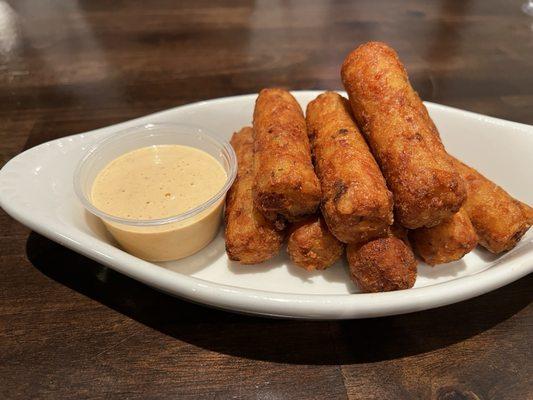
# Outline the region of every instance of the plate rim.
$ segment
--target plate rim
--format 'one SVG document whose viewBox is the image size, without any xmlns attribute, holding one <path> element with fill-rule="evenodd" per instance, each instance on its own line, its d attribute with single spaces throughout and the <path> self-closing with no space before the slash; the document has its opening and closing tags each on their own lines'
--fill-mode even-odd
<svg viewBox="0 0 533 400">
<path fill-rule="evenodd" d="M 265 316 L 302 319 L 349 319 L 375 317 L 408 313 L 443 306 L 478 296 L 504 286 L 533 272 L 533 252 L 518 248 L 513 252 L 502 256 L 512 258 L 507 263 L 490 265 L 480 272 L 428 286 L 384 293 L 330 294 L 301 294 L 266 291 L 226 285 L 179 273 L 137 258 L 107 243 L 98 241 L 82 231 L 74 231 L 67 235 L 60 233 L 66 225 L 49 218 L 30 218 L 24 212 L 24 206 L 11 203 L 0 191 L 0 207 L 13 218 L 38 233 L 64 246 L 130 277 L 166 293 L 198 303 L 231 311 Z M 200 101 L 172 108 L 98 129 L 56 139 L 28 149 L 9 160 L 0 171 L 0 181 L 18 163 L 56 142 L 75 137 L 81 139 L 99 132 L 122 129 L 126 126 L 143 123 L 176 110 L 257 97 L 256 93 Z M 533 126 L 497 118 L 425 101 L 427 107 L 455 112 L 487 122 L 505 126 L 533 135 Z M 290 91 L 295 97 L 320 94 L 321 90 Z M 92 245 L 86 246 L 87 241 Z"/>
</svg>

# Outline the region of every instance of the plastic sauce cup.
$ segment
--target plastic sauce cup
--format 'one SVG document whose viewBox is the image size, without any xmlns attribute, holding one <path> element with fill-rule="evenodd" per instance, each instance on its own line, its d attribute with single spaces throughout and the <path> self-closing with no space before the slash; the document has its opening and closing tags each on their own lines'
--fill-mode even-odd
<svg viewBox="0 0 533 400">
<path fill-rule="evenodd" d="M 217 138 L 202 128 L 179 124 L 162 123 L 132 127 L 116 133 L 92 147 L 76 168 L 74 175 L 74 189 L 80 201 L 88 211 L 101 219 L 108 230 L 122 248 L 130 254 L 149 261 L 166 261 L 180 259 L 196 253 L 207 245 L 216 235 L 221 223 L 225 196 L 236 176 L 237 164 L 236 156 L 230 144 Z M 174 144 L 188 146 L 204 151 L 220 162 L 226 173 L 227 178 L 222 188 L 210 199 L 183 213 L 164 218 L 146 220 L 130 219 L 113 216 L 95 207 L 91 200 L 91 192 L 94 181 L 99 172 L 113 160 L 124 154 L 143 147 Z"/>
</svg>

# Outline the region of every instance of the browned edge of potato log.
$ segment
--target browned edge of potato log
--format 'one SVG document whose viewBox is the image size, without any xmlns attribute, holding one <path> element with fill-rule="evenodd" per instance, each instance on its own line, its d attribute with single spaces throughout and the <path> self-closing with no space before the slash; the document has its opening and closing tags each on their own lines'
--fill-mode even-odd
<svg viewBox="0 0 533 400">
<path fill-rule="evenodd" d="M 464 207 L 470 219 L 479 238 L 479 243 L 493 253 L 497 254 L 514 248 L 532 224 L 531 211 L 529 206 L 516 200 L 502 188 L 471 167 L 452 157 L 455 167 L 465 181 L 468 194 Z"/>
<path fill-rule="evenodd" d="M 478 241 L 478 237 L 466 211 L 462 207 L 458 212 L 435 227 L 427 228 L 420 228 L 409 232 L 410 241 L 415 252 L 421 259 L 429 265 L 443 264 L 458 260 L 474 249 L 477 245 Z"/>
<path fill-rule="evenodd" d="M 399 290 L 411 288 L 415 284 L 417 273 L 417 262 L 408 241 L 406 230 L 400 226 L 394 225 L 390 229 L 387 237 L 375 239 L 364 244 L 347 244 L 347 256 L 351 278 L 358 287 L 364 292 L 381 292 Z"/>
<path fill-rule="evenodd" d="M 267 220 L 254 206 L 252 188 L 254 179 L 253 160 L 253 128 L 245 127 L 238 132 L 234 133 L 231 139 L 231 144 L 235 151 L 238 161 L 238 170 L 236 179 L 229 191 L 226 198 L 225 219 L 225 237 L 226 249 L 229 259 L 245 264 L 255 264 L 263 262 L 276 255 L 279 251 L 284 239 L 284 233 L 276 229 L 271 221 Z"/>
<path fill-rule="evenodd" d="M 284 221 L 295 221 L 306 215 L 316 213 L 321 197 L 320 185 L 312 164 L 310 146 L 307 134 L 304 116 L 300 106 L 294 98 L 287 90 L 273 88 L 261 90 L 256 100 L 253 118 L 254 138 L 254 158 L 255 180 L 253 189 L 255 206 L 269 219 L 276 222 L 276 226 L 282 227 Z"/>
<path fill-rule="evenodd" d="M 318 214 L 306 218 L 305 220 L 294 223 L 289 229 L 287 248 L 287 252 L 290 258 L 296 265 L 309 271 L 326 269 L 332 265 L 341 258 L 344 252 L 344 244 L 339 241 L 329 230 L 322 216 Z"/>
<path fill-rule="evenodd" d="M 356 121 L 362 130 L 394 196 L 395 219 L 408 229 L 435 226 L 458 211 L 465 199 L 466 191 L 463 181 L 453 167 L 440 139 L 439 134 L 424 105 L 410 83 L 405 69 L 394 50 L 384 43 L 376 42 L 369 42 L 360 46 L 349 54 L 344 61 L 341 71 L 341 77 L 349 98 Z"/>
<path fill-rule="evenodd" d="M 322 189 L 322 198 L 321 209 L 326 222 L 331 232 L 341 241 L 345 243 L 361 242 L 383 236 L 393 221 L 392 205 L 392 195 L 387 188 L 384 178 L 366 142 L 353 119 L 348 100 L 334 92 L 325 92 L 308 104 L 306 114 L 307 129 L 311 144 L 315 167 Z"/>
</svg>

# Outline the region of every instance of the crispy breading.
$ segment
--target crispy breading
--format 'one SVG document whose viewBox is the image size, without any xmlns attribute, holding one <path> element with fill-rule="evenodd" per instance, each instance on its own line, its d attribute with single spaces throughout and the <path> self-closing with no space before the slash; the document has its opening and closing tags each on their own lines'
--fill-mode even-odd
<svg viewBox="0 0 533 400">
<path fill-rule="evenodd" d="M 329 229 L 339 240 L 345 243 L 361 242 L 382 236 L 393 222 L 392 203 L 392 195 L 388 190 L 383 176 L 366 143 L 353 119 L 348 100 L 333 92 L 325 92 L 308 104 L 306 114 L 307 127 L 315 166 L 322 190 L 322 198 L 321 209 Z"/>
<path fill-rule="evenodd" d="M 252 189 L 254 179 L 253 168 L 253 131 L 251 127 L 245 127 L 232 135 L 231 144 L 236 153 L 238 161 L 238 170 L 236 179 L 226 197 L 225 222 L 225 233 L 226 249 L 228 256 L 231 260 L 238 261 L 243 264 L 256 264 L 269 259 L 278 253 L 284 238 L 284 234 L 276 229 L 271 221 L 266 220 L 262 214 L 254 207 Z"/>
<path fill-rule="evenodd" d="M 412 251 L 404 238 L 399 238 L 390 233 L 389 237 L 375 239 L 363 245 L 357 244 L 351 244 L 347 245 L 347 257 L 350 269 L 350 274 L 352 279 L 363 292 L 378 292 L 391 291 L 412 288 L 416 280 L 417 270 L 417 263 Z"/>
<path fill-rule="evenodd" d="M 312 165 L 310 147 L 303 113 L 298 103 L 288 91 L 281 89 L 262 89 L 256 101 L 253 118 L 255 145 L 255 167 L 254 200 L 256 206 L 268 219 L 279 222 L 284 220 L 295 221 L 307 214 L 314 214 L 319 206 L 321 194 L 320 185 Z"/>
<path fill-rule="evenodd" d="M 449 159 L 440 138 L 437 130 L 420 98 L 411 86 L 406 72 L 395 51 L 384 43 L 370 42 L 359 47 L 348 55 L 342 66 L 341 75 L 344 86 L 349 95 L 351 105 L 356 121 L 363 132 L 381 169 L 394 198 L 395 218 L 404 226 L 410 229 L 434 226 L 456 213 L 464 202 L 466 191 L 464 184 Z"/>
<path fill-rule="evenodd" d="M 467 212 L 477 234 L 481 245 L 493 253 L 500 253 L 512 249 L 527 231 L 533 222 L 526 205 L 515 199 L 499 186 L 485 177 L 477 171 L 456 159 L 452 157 L 455 167 L 465 181 L 468 195 L 464 207 Z"/>
<path fill-rule="evenodd" d="M 526 218 L 530 226 L 533 225 L 533 208 L 526 204 L 517 200 L 517 204 L 518 204 Z"/>
<path fill-rule="evenodd" d="M 293 262 L 297 265 L 309 271 L 326 269 L 337 261 L 343 255 L 344 245 L 331 234 L 325 222 L 320 215 L 315 215 L 304 220 L 295 223 L 290 227 L 288 239 L 287 252 Z"/>
<path fill-rule="evenodd" d="M 458 212 L 435 227 L 427 228 L 420 228 L 409 232 L 409 236 L 414 250 L 427 264 L 432 265 L 447 263 L 458 260 L 471 251 L 477 246 L 478 240 L 477 235 L 465 209 L 461 208 Z"/>
</svg>

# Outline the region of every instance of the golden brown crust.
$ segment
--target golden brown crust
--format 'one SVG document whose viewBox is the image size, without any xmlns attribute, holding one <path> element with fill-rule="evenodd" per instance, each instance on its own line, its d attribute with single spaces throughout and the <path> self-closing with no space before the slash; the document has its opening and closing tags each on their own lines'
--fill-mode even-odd
<svg viewBox="0 0 533 400">
<path fill-rule="evenodd" d="M 421 228 L 411 231 L 409 234 L 414 250 L 427 264 L 431 265 L 442 264 L 461 259 L 465 255 L 471 251 L 477 246 L 478 240 L 477 235 L 465 209 L 461 208 L 458 212 L 435 227 L 427 228 Z"/>
<path fill-rule="evenodd" d="M 412 288 L 416 280 L 417 268 L 417 263 L 410 247 L 402 240 L 396 237 L 387 237 L 373 240 L 361 246 L 356 244 L 349 244 L 347 247 L 347 256 L 352 280 L 356 283 L 363 292 L 378 292 L 391 291 Z"/>
<path fill-rule="evenodd" d="M 306 114 L 307 127 L 312 149 L 315 166 L 322 190 L 322 200 L 321 209 L 327 224 L 333 234 L 342 242 L 349 243 L 366 241 L 383 235 L 393 220 L 392 207 L 392 194 L 388 191 L 384 178 L 367 145 L 352 117 L 348 100 L 333 92 L 325 92 L 308 104 Z"/>
<path fill-rule="evenodd" d="M 435 225 L 458 211 L 464 201 L 466 192 L 464 184 L 453 167 L 442 144 L 437 130 L 420 98 L 410 85 L 406 72 L 395 51 L 385 44 L 377 42 L 369 42 L 359 47 L 348 55 L 343 64 L 341 74 L 344 86 L 349 95 L 351 105 L 355 118 L 365 135 L 394 197 L 395 216 L 402 225 L 410 229 Z"/>
<path fill-rule="evenodd" d="M 287 252 L 293 262 L 297 265 L 309 271 L 316 270 L 321 270 L 327 268 L 336 262 L 342 256 L 344 249 L 344 245 L 333 236 L 328 229 L 324 219 L 316 215 L 294 224 L 290 229 L 288 239 Z"/>
<path fill-rule="evenodd" d="M 290 93 L 282 89 L 262 89 L 256 101 L 253 120 L 255 144 L 255 166 L 254 199 L 256 207 L 270 220 L 279 220 L 280 216 L 290 221 L 296 220 L 307 214 L 315 213 L 320 202 L 321 192 L 319 182 L 312 165 L 309 141 L 307 136 L 304 116 L 299 105 Z"/>
<path fill-rule="evenodd" d="M 526 219 L 529 226 L 533 225 L 533 208 L 526 204 L 517 200 L 516 201 L 517 203 L 522 210 L 523 213 Z"/>
<path fill-rule="evenodd" d="M 225 222 L 225 233 L 226 249 L 228 256 L 231 260 L 238 261 L 243 264 L 256 264 L 269 259 L 278 253 L 283 241 L 283 233 L 275 229 L 272 223 L 264 218 L 262 214 L 256 210 L 253 204 L 252 188 L 254 179 L 253 170 L 253 131 L 251 127 L 246 127 L 233 134 L 231 144 L 236 153 L 238 161 L 238 168 L 237 177 L 226 197 Z"/>
<path fill-rule="evenodd" d="M 531 217 L 528 213 L 526 208 L 504 190 L 474 169 L 456 159 L 452 158 L 456 169 L 460 173 L 466 184 L 468 194 L 464 207 L 470 219 L 479 238 L 479 243 L 493 253 L 500 253 L 511 249 L 516 245 L 532 224 Z"/>
</svg>

